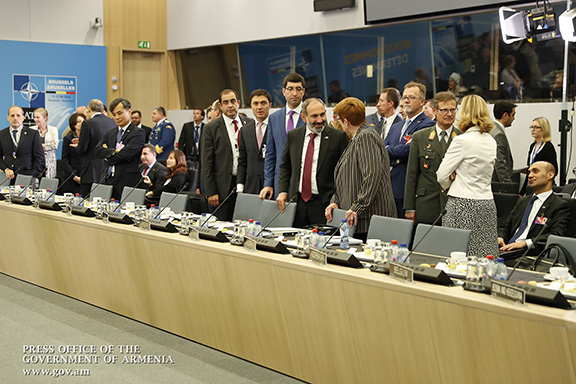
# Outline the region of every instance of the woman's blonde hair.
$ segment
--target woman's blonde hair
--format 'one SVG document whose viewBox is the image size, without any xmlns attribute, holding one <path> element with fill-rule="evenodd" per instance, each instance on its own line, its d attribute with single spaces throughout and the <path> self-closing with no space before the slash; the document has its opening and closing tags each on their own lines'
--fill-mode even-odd
<svg viewBox="0 0 576 384">
<path fill-rule="evenodd" d="M 484 99 L 477 95 L 472 94 L 464 97 L 461 101 L 461 105 L 459 115 L 459 120 L 458 127 L 465 133 L 469 128 L 477 126 L 480 130 L 480 133 L 488 133 L 495 127 L 490 117 L 488 107 Z"/>
<path fill-rule="evenodd" d="M 543 117 L 537 117 L 532 120 L 536 122 L 541 126 L 542 130 L 542 138 L 544 142 L 548 142 L 551 141 L 551 129 L 550 124 L 547 118 Z"/>
</svg>

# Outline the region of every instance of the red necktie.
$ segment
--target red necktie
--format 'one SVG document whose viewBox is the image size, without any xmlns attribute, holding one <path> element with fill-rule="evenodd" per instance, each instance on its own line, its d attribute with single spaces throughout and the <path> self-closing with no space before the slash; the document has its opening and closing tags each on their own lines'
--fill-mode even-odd
<svg viewBox="0 0 576 384">
<path fill-rule="evenodd" d="M 304 201 L 307 202 L 311 199 L 312 195 L 312 187 L 311 183 L 312 175 L 312 166 L 314 154 L 314 140 L 317 135 L 318 134 L 312 133 L 309 134 L 310 139 L 307 147 L 302 178 L 302 192 L 301 196 Z"/>
<path fill-rule="evenodd" d="M 148 170 L 149 170 L 149 166 L 147 165 L 144 170 L 143 175 L 143 176 L 147 176 Z"/>
<path fill-rule="evenodd" d="M 233 120 L 234 128 L 235 130 L 237 145 L 239 141 L 238 132 L 238 122 L 235 120 Z"/>
</svg>

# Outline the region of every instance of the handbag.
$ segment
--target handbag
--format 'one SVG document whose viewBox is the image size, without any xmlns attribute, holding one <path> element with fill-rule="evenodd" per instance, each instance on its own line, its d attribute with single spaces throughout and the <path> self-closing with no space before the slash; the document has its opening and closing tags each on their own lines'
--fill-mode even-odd
<svg viewBox="0 0 576 384">
<path fill-rule="evenodd" d="M 551 267 L 567 267 L 570 274 L 574 275 L 576 264 L 569 251 L 562 245 L 557 243 L 553 243 L 548 246 L 536 256 L 526 256 L 519 261 L 517 268 L 527 270 L 545 273 L 549 273 Z"/>
</svg>

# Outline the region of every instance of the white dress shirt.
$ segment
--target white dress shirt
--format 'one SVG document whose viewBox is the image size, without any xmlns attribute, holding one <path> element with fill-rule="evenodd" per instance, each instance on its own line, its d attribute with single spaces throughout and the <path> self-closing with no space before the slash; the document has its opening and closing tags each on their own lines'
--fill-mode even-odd
<svg viewBox="0 0 576 384">
<path fill-rule="evenodd" d="M 242 125 L 242 121 L 238 116 L 233 120 L 227 116 L 223 114 L 223 118 L 226 125 L 229 137 L 232 150 L 233 158 L 233 168 L 232 172 L 233 176 L 237 176 L 238 159 L 239 155 L 238 138 L 238 133 Z M 238 132 L 235 131 L 235 127 L 233 123 L 234 120 L 236 121 L 238 128 Z"/>
<path fill-rule="evenodd" d="M 488 133 L 481 134 L 478 127 L 471 127 L 463 134 L 455 137 L 452 141 L 437 172 L 437 179 L 442 188 L 450 188 L 448 195 L 456 197 L 481 200 L 488 199 L 493 199 L 491 187 L 491 182 L 494 166 L 496 159 L 496 143 L 492 136 Z M 450 181 L 450 175 L 456 170 L 456 177 L 454 181 Z"/>
<path fill-rule="evenodd" d="M 523 233 L 518 237 L 516 241 L 526 240 L 527 245 L 528 249 L 533 247 L 532 241 L 529 239 L 527 239 L 528 233 L 532 224 L 535 221 L 537 213 L 538 213 L 546 199 L 551 195 L 553 191 L 551 190 L 536 195 L 537 199 L 534 202 L 531 210 L 528 217 L 528 223 Z M 519 229 L 517 227 L 514 233 Z"/>
</svg>

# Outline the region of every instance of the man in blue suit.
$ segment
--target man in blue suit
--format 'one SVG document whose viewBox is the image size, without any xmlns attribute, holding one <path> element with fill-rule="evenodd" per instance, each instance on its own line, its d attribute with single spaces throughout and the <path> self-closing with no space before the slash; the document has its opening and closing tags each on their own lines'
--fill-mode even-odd
<svg viewBox="0 0 576 384">
<path fill-rule="evenodd" d="M 7 178 L 11 180 L 10 184 L 14 184 L 17 174 L 30 175 L 36 179 L 43 171 L 45 162 L 42 141 L 37 130 L 23 126 L 24 118 L 24 113 L 21 107 L 14 105 L 9 108 L 7 117 L 11 126 L 0 131 L 0 169 L 5 172 Z"/>
<path fill-rule="evenodd" d="M 423 109 L 425 102 L 426 88 L 422 83 L 410 82 L 404 86 L 402 102 L 406 116 L 406 120 L 392 125 L 388 134 L 385 139 L 385 144 L 387 148 L 390 159 L 391 167 L 391 178 L 392 186 L 398 213 L 398 217 L 404 217 L 404 195 L 407 165 L 410 149 L 412 134 L 421 129 L 428 127 L 433 126 L 434 122 L 423 113 Z"/>
<path fill-rule="evenodd" d="M 284 78 L 282 91 L 286 101 L 286 106 L 270 115 L 267 131 L 267 140 L 265 152 L 264 179 L 264 187 L 260 193 L 260 199 L 267 199 L 276 198 L 278 194 L 279 169 L 281 164 L 287 136 L 287 132 L 305 124 L 300 116 L 302 100 L 305 92 L 304 84 L 305 80 L 302 76 L 296 73 L 291 73 Z"/>
<path fill-rule="evenodd" d="M 366 116 L 366 124 L 375 129 L 378 134 L 384 139 L 385 139 L 392 125 L 401 121 L 403 121 L 402 117 L 397 110 L 401 100 L 400 92 L 395 88 L 386 88 L 382 90 L 380 97 L 376 106 L 377 112 Z"/>
<path fill-rule="evenodd" d="M 150 136 L 150 142 L 156 149 L 158 156 L 157 155 L 158 160 L 166 160 L 169 154 L 174 148 L 175 139 L 176 133 L 173 125 L 166 117 L 166 112 L 164 108 L 159 106 L 152 111 L 152 120 L 156 123 Z"/>
</svg>

